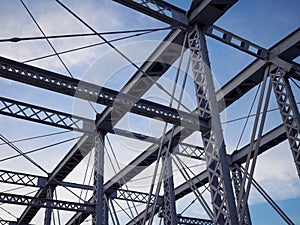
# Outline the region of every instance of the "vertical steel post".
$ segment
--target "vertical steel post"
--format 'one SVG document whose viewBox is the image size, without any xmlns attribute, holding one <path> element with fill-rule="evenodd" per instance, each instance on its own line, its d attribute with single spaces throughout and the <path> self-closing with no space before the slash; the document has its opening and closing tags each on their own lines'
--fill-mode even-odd
<svg viewBox="0 0 300 225">
<path fill-rule="evenodd" d="M 164 212 L 163 210 L 164 224 L 167 225 L 177 225 L 177 218 L 175 201 L 174 186 L 173 177 L 172 164 L 172 160 L 170 152 L 167 148 L 164 148 L 168 151 L 165 151 L 162 155 L 162 161 L 164 166 L 163 171 L 163 175 L 164 201 Z"/>
<path fill-rule="evenodd" d="M 103 202 L 103 208 L 102 213 L 103 211 L 102 220 L 102 224 L 104 225 L 108 225 L 109 210 L 108 206 L 109 208 L 109 203 L 107 198 L 104 193 Z"/>
<path fill-rule="evenodd" d="M 44 221 L 44 225 L 51 225 L 51 221 L 53 209 L 51 208 L 46 208 L 45 213 Z M 50 186 L 45 187 L 47 188 L 47 197 L 45 198 L 49 199 L 53 199 L 53 195 L 54 189 Z"/>
<path fill-rule="evenodd" d="M 94 167 L 94 171 L 93 198 L 95 205 L 95 213 L 93 213 L 92 218 L 93 219 L 92 224 L 95 225 L 104 225 L 105 219 L 104 220 L 105 215 L 104 210 L 104 204 L 103 197 L 104 199 L 103 190 L 104 162 L 104 144 L 105 132 L 101 130 L 97 130 L 97 134 L 95 138 L 95 152 Z"/>
<path fill-rule="evenodd" d="M 270 76 L 272 83 L 273 89 L 283 122 L 291 149 L 294 160 L 299 178 L 300 176 L 300 118 L 299 113 L 296 102 L 294 98 L 292 90 L 288 80 L 289 79 L 285 77 L 286 71 L 279 67 L 275 68 L 277 69 L 270 71 Z"/>
<path fill-rule="evenodd" d="M 232 179 L 233 181 L 236 198 L 238 199 L 239 196 L 242 191 L 242 197 L 244 200 L 245 193 L 245 189 L 241 187 L 242 179 L 243 178 L 242 175 L 241 171 L 238 165 L 234 165 L 237 167 L 232 170 Z M 251 220 L 250 213 L 247 201 L 246 203 L 246 207 L 245 214 L 243 220 L 242 225 L 250 225 L 252 224 Z M 242 204 L 239 210 L 239 214 L 241 214 L 241 210 L 243 206 Z"/>
<path fill-rule="evenodd" d="M 206 160 L 212 203 L 214 215 L 214 224 L 238 225 L 238 220 L 237 211 L 230 174 L 230 173 L 222 131 L 218 108 L 212 74 L 210 69 L 210 65 L 203 28 L 196 25 L 193 30 L 189 34 L 189 38 L 188 42 L 191 53 L 192 69 L 194 77 L 198 107 L 198 113 L 200 117 L 210 118 L 211 126 L 212 127 L 205 132 L 201 132 L 205 150 Z"/>
</svg>

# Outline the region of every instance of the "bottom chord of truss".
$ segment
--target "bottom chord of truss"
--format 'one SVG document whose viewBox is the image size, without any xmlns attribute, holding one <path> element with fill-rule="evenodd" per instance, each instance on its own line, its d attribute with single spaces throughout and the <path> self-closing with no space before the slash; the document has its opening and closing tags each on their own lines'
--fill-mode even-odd
<svg viewBox="0 0 300 225">
<path fill-rule="evenodd" d="M 185 217 L 178 215 L 177 214 L 177 219 L 178 225 L 213 225 L 213 222 L 211 220 L 201 219 L 197 218 Z"/>
</svg>

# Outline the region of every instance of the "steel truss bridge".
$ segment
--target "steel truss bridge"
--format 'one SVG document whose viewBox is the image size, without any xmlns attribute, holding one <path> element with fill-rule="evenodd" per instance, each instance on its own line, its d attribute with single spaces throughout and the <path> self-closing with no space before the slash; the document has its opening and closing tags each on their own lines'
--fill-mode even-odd
<svg viewBox="0 0 300 225">
<path fill-rule="evenodd" d="M 0 192 L 0 201 L 3 207 L 9 204 L 26 206 L 20 217 L 13 221 L 1 220 L 0 224 L 30 224 L 41 208 L 46 208 L 43 223 L 47 225 L 53 224 L 53 211 L 69 211 L 73 214 L 65 224 L 71 225 L 80 224 L 91 218 L 89 222 L 96 225 L 117 224 L 152 224 L 155 219 L 160 219 L 165 225 L 186 224 L 210 224 L 231 225 L 252 224 L 248 202 L 250 190 L 254 187 L 261 194 L 287 224 L 294 224 L 253 177 L 258 156 L 287 139 L 294 161 L 296 170 L 300 175 L 300 116 L 290 83 L 292 79 L 300 81 L 300 66 L 293 60 L 300 55 L 300 29 L 295 30 L 268 50 L 213 24 L 238 1 L 236 0 L 194 0 L 188 12 L 162 0 L 114 0 L 114 1 L 169 25 L 173 28 L 141 66 L 136 65 L 117 49 L 113 49 L 135 67 L 136 71 L 120 91 L 117 91 L 6 58 L 0 56 L 0 77 L 106 106 L 92 119 L 0 96 L 0 114 L 7 116 L 78 132 L 82 135 L 57 166 L 46 176 L 18 172 L 13 169 L 0 169 L 0 183 L 32 187 L 38 189 L 33 196 Z M 144 95 L 170 68 L 176 61 L 180 61 L 184 54 L 188 54 L 188 61 L 194 80 L 197 107 L 189 112 L 181 107 L 173 107 L 174 93 L 168 106 L 144 99 Z M 261 89 L 250 143 L 228 155 L 219 114 L 260 84 Z M 215 89 L 205 40 L 207 36 L 255 57 L 254 61 L 218 90 Z M 108 180 L 104 181 L 105 148 L 108 144 L 105 137 L 109 134 L 121 136 L 149 143 L 149 147 Z M 152 119 L 162 121 L 166 124 L 163 136 L 159 138 L 114 127 L 128 112 Z M 94 155 L 93 184 L 85 184 L 64 181 L 68 176 L 93 149 Z M 206 214 L 206 218 L 179 214 L 175 204 L 189 194 L 193 195 Z M 271 93 L 275 96 L 283 123 L 265 134 L 263 130 Z M 153 183 L 149 183 L 147 192 L 128 188 L 127 183 L 151 166 L 155 168 Z M 57 199 L 55 194 L 58 187 L 63 187 L 69 190 L 78 189 L 88 191 L 91 197 L 87 201 L 77 200 L 72 201 Z M 119 218 L 116 210 L 120 201 L 126 202 L 127 206 L 135 209 L 129 221 Z M 111 47 L 115 47 L 60 1 L 56 1 L 66 10 L 79 20 L 93 33 Z M 205 169 L 196 173 L 189 169 L 181 158 L 189 158 L 199 163 L 205 163 Z M 202 142 L 187 143 L 182 141 L 196 131 L 200 132 Z M 35 163 L 5 137 L 1 135 L 0 139 L 31 162 Z M 174 184 L 174 167 L 179 168 L 183 181 L 179 186 Z M 139 209 L 134 205 L 143 205 Z M 10 40 L 17 42 L 19 38 Z"/>
</svg>

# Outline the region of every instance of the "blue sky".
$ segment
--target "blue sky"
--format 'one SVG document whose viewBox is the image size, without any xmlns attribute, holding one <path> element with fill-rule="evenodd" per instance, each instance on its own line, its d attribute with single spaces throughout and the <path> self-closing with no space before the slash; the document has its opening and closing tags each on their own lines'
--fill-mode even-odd
<svg viewBox="0 0 300 225">
<path fill-rule="evenodd" d="M 300 21 L 299 10 L 300 4 L 298 0 L 281 1 L 277 0 L 240 0 L 215 24 L 219 26 L 264 47 L 268 48 L 299 27 Z M 300 185 L 287 141 L 260 156 L 254 177 L 288 214 L 295 224 L 299 224 Z M 135 70 L 105 44 L 97 47 L 62 55 L 62 58 L 75 77 L 119 90 Z M 110 0 L 98 0 L 76 1 L 64 0 L 66 4 L 95 29 L 100 32 L 109 31 L 167 27 L 164 23 L 143 15 Z M 80 115 L 94 119 L 94 113 L 85 102 L 57 94 L 0 78 L 0 96 Z M 53 35 L 91 32 L 77 21 L 53 1 L 43 1 L 26 0 L 25 2 L 46 34 Z M 210 59 L 217 86 L 222 86 L 255 58 L 209 38 L 207 39 Z M 0 11 L 0 19 L 2 26 L 0 33 L 0 39 L 14 37 L 42 36 L 19 1 L 2 0 Z M 0 132 L 11 141 L 43 134 L 57 133 L 64 130 L 6 117 L 0 115 Z M 113 43 L 139 65 L 147 57 L 168 31 L 162 31 Z M 0 43 L 0 56 L 22 61 L 53 53 L 45 40 L 14 43 Z M 254 189 L 250 197 L 250 208 L 254 224 L 285 224 L 257 193 Z M 143 151 L 148 145 L 139 142 L 109 135 L 121 167 Z M 163 129 L 163 123 L 146 119 L 133 115 L 127 115 L 117 126 L 159 137 Z M 72 141 L 29 155 L 50 172 L 76 141 Z M 255 88 L 221 114 L 223 122 L 247 115 L 256 90 Z M 16 143 L 24 152 L 61 141 L 80 136 L 75 131 L 29 141 Z M 225 141 L 229 153 L 235 150 L 245 119 L 234 123 L 224 124 Z M 99 42 L 97 37 L 50 40 L 57 52 Z M 19 158 L 0 163 L 0 168 L 45 175 L 26 160 Z M 56 56 L 28 63 L 53 71 L 68 75 Z M 87 168 L 91 171 L 92 164 L 88 157 L 70 174 L 67 180 L 82 183 L 84 178 L 83 169 Z M 152 88 L 144 97 L 168 105 L 168 97 L 156 88 Z M 281 123 L 279 112 L 276 111 L 268 114 L 265 132 Z M 185 90 L 185 102 L 191 110 L 195 108 L 191 79 L 189 77 L 188 90 Z M 169 88 L 172 84 L 172 78 L 178 62 L 159 82 Z M 250 120 L 241 142 L 240 147 L 248 143 L 254 119 Z M 193 216 L 204 216 L 203 211 L 196 203 L 186 212 Z M 16 154 L 5 145 L 0 145 L 1 150 L 0 159 Z M 191 1 L 182 0 L 170 1 L 169 2 L 187 10 Z M 73 195 L 59 188 L 58 196 L 66 200 L 73 199 Z M 4 207 L 18 217 L 23 207 L 9 206 Z M 192 201 L 194 197 L 190 195 L 177 206 L 180 213 L 188 202 Z M 112 166 L 106 163 L 106 180 L 113 175 Z M 148 191 L 142 183 L 137 181 L 128 185 Z M 14 220 L 14 217 L 0 209 L 0 217 Z M 296 101 L 300 101 L 299 89 L 293 86 Z M 136 178 L 148 177 L 152 172 L 151 168 Z M 32 222 L 38 224 L 43 215 L 42 210 Z M 0 184 L 0 191 L 7 190 L 13 186 Z M 277 108 L 273 95 L 269 108 Z M 33 189 L 24 188 L 15 193 L 27 193 Z M 66 213 L 61 216 L 66 221 L 72 214 Z M 123 35 L 108 35 L 108 39 L 116 38 Z M 198 172 L 205 167 L 198 165 L 194 172 Z M 188 161 L 189 165 L 200 163 L 195 161 Z M 104 106 L 96 106 L 100 113 Z M 182 180 L 176 178 L 175 183 L 179 184 Z M 197 134 L 189 139 L 195 141 Z M 111 154 L 108 146 L 107 155 Z"/>
</svg>

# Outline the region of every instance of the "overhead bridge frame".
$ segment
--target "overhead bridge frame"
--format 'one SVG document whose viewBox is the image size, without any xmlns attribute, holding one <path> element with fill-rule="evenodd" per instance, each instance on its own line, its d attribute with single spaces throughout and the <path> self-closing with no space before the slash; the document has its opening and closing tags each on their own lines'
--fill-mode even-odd
<svg viewBox="0 0 300 225">
<path fill-rule="evenodd" d="M 195 0 L 187 12 L 164 1 L 152 0 L 114 0 L 117 2 L 177 28 L 171 31 L 140 68 L 119 92 L 114 90 L 92 84 L 8 59 L 0 56 L 0 73 L 1 77 L 62 94 L 107 106 L 94 120 L 2 97 L 0 99 L 0 114 L 65 129 L 83 132 L 82 136 L 47 178 L 45 177 L 5 170 L 0 170 L 0 182 L 39 188 L 36 194 L 32 197 L 10 194 L 0 193 L 0 202 L 27 206 L 16 224 L 29 224 L 41 208 L 47 207 L 45 224 L 50 225 L 52 208 L 77 212 L 66 224 L 81 224 L 91 214 L 93 225 L 106 225 L 114 215 L 114 201 L 122 200 L 146 204 L 146 209 L 139 212 L 128 224 L 142 224 L 157 214 L 163 218 L 165 224 L 171 225 L 182 224 L 217 224 L 224 225 L 251 224 L 251 216 L 249 212 L 246 197 L 249 193 L 246 183 L 253 178 L 246 171 L 240 170 L 239 178 L 234 175 L 236 168 L 250 160 L 255 160 L 259 155 L 286 140 L 289 141 L 298 173 L 300 168 L 299 123 L 299 112 L 289 82 L 291 77 L 299 80 L 299 65 L 292 61 L 300 55 L 300 29 L 295 31 L 269 49 L 264 48 L 241 37 L 214 25 L 214 24 L 237 0 L 209 0 L 205 1 Z M 228 156 L 223 140 L 222 128 L 218 118 L 220 113 L 257 85 L 267 79 L 271 82 L 283 121 L 281 125 L 251 141 L 248 145 Z M 191 52 L 192 65 L 196 88 L 198 107 L 190 113 L 146 100 L 141 98 L 182 54 L 181 47 L 186 42 L 185 49 Z M 205 35 L 215 39 L 257 58 L 218 91 L 214 89 L 211 75 L 208 70 L 210 65 L 205 42 Z M 105 138 L 107 132 L 154 143 L 106 182 L 103 182 L 103 174 Z M 210 189 L 212 218 L 208 220 L 177 215 L 175 202 L 207 184 Z M 158 138 L 119 129 L 113 126 L 128 112 L 154 119 L 158 118 L 174 126 L 163 137 Z M 162 159 L 163 165 L 161 182 L 164 192 L 164 196 L 123 189 L 125 184 L 159 159 Z M 206 169 L 177 187 L 173 183 L 172 156 L 176 154 L 206 162 Z M 93 148 L 95 149 L 94 184 L 90 186 L 63 181 Z M 54 189 L 61 185 L 67 187 L 93 190 L 93 196 L 88 202 L 76 203 L 52 199 Z M 204 145 L 182 143 L 179 137 L 184 139 L 196 131 L 201 131 Z M 0 224 L 13 224 L 14 222 L 0 221 Z M 291 221 L 284 216 L 286 221 Z"/>
</svg>

